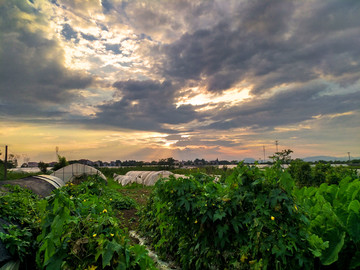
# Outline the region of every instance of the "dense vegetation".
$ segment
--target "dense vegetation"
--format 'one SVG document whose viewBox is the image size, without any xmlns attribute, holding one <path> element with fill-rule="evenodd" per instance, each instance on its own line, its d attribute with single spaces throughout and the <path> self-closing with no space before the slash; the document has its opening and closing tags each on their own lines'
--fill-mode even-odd
<svg viewBox="0 0 360 270">
<path fill-rule="evenodd" d="M 27 190 L 7 185 L 7 192 L 2 193 L 0 199 L 0 218 L 6 221 L 8 225 L 3 226 L 7 233 L 0 233 L 0 237 L 9 252 L 22 263 L 21 269 L 155 269 L 152 261 L 148 256 L 144 247 L 139 245 L 130 245 L 127 233 L 122 227 L 117 217 L 117 210 L 134 207 L 134 201 L 107 187 L 105 181 L 98 177 L 89 177 L 88 180 L 78 185 L 69 184 L 61 189 L 55 190 L 53 196 L 41 200 Z"/>
<path fill-rule="evenodd" d="M 158 181 L 147 205 L 143 211 L 140 226 L 143 233 L 151 242 L 157 252 L 165 257 L 169 255 L 181 265 L 182 269 L 320 269 L 330 264 L 334 269 L 354 269 L 360 266 L 359 226 L 360 204 L 360 183 L 357 174 L 347 169 L 321 170 L 317 167 L 311 172 L 308 180 L 301 179 L 299 172 L 297 176 L 299 181 L 295 182 L 290 173 L 294 173 L 294 167 L 286 172 L 277 162 L 273 167 L 262 170 L 256 167 L 238 166 L 230 176 L 219 182 L 214 182 L 212 178 L 202 174 L 194 175 L 187 179 L 178 179 L 172 178 L 168 181 Z M 320 185 L 314 176 L 326 174 L 325 182 Z M 313 183 L 315 187 L 302 187 L 304 183 Z"/>
<path fill-rule="evenodd" d="M 288 169 L 283 169 L 280 157 L 273 166 L 265 169 L 240 164 L 234 169 L 219 169 L 211 166 L 193 169 L 170 169 L 175 173 L 189 175 L 188 178 L 161 180 L 152 188 L 145 189 L 139 185 L 119 189 L 119 185 L 112 181 L 107 184 L 99 177 L 91 177 L 78 185 L 69 184 L 58 190 L 49 198 L 41 199 L 29 191 L 9 185 L 0 194 L 0 221 L 6 233 L 0 233 L 0 238 L 14 258 L 21 263 L 21 269 L 156 269 L 143 246 L 131 244 L 126 227 L 133 225 L 128 221 L 122 221 L 120 211 L 131 208 L 134 216 L 136 203 L 124 195 L 139 199 L 145 206 L 141 211 L 139 229 L 159 255 L 165 260 L 172 259 L 183 269 L 354 269 L 360 268 L 360 180 L 355 170 L 345 167 L 335 167 L 320 162 L 314 166 L 300 160 L 290 161 Z M 110 179 L 114 172 L 124 174 L 133 168 L 101 169 Z M 208 175 L 221 175 L 220 181 L 214 181 L 214 177 Z M 128 216 L 137 221 L 138 217 Z M 13 174 L 14 178 L 21 176 Z M 148 168 L 138 167 L 143 170 Z"/>
</svg>

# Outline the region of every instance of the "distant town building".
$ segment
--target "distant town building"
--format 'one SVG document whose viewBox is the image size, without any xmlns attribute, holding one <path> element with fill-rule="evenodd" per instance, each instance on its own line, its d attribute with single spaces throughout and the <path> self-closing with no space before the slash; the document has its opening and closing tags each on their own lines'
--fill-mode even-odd
<svg viewBox="0 0 360 270">
<path fill-rule="evenodd" d="M 28 162 L 27 164 L 28 166 L 26 167 L 38 167 L 38 162 Z"/>
</svg>

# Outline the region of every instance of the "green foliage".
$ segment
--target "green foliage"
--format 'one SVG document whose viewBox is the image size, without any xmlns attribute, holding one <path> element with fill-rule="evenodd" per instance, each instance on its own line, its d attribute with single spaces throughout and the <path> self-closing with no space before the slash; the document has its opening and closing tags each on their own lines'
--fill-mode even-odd
<svg viewBox="0 0 360 270">
<path fill-rule="evenodd" d="M 78 185 L 68 184 L 63 188 L 55 190 L 52 196 L 41 200 L 29 191 L 16 186 L 8 186 L 0 198 L 1 218 L 9 222 L 11 226 L 4 226 L 6 233 L 0 234 L 1 239 L 10 253 L 22 261 L 29 261 L 20 268 L 25 270 L 27 265 L 33 264 L 29 269 L 36 269 L 34 258 L 36 258 L 37 269 L 155 269 L 154 264 L 144 247 L 139 245 L 130 245 L 128 236 L 126 231 L 122 229 L 118 219 L 119 209 L 128 209 L 137 206 L 132 199 L 124 197 L 119 193 L 108 187 L 103 179 L 97 176 L 91 176 L 85 181 Z"/>
<path fill-rule="evenodd" d="M 298 186 L 319 186 L 323 183 L 334 184 L 338 184 L 343 178 L 349 177 L 356 180 L 357 176 L 356 170 L 350 167 L 340 166 L 335 167 L 328 163 L 318 163 L 311 169 L 310 163 L 302 161 L 303 160 L 296 160 L 292 161 L 288 169 L 289 172 L 295 181 Z"/>
<path fill-rule="evenodd" d="M 294 152 L 290 149 L 285 149 L 279 152 L 276 152 L 274 155 L 269 157 L 269 158 L 273 159 L 274 162 L 281 162 L 281 164 L 286 164 L 290 162 L 291 161 L 291 157 L 290 154 Z"/>
<path fill-rule="evenodd" d="M 46 173 L 47 171 L 48 164 L 45 163 L 41 161 L 38 163 L 38 167 L 42 173 Z"/>
<path fill-rule="evenodd" d="M 291 162 L 288 170 L 292 177 L 299 186 L 309 186 L 314 184 L 312 174 L 310 163 L 302 161 L 303 160 L 297 159 L 292 161 Z M 319 181 L 321 181 L 320 178 Z"/>
<path fill-rule="evenodd" d="M 104 180 L 96 176 L 92 176 L 86 181 L 77 186 L 69 184 L 65 187 L 55 191 L 55 195 L 48 200 L 47 210 L 42 221 L 42 232 L 37 239 L 40 245 L 36 259 L 39 267 L 49 269 L 85 269 L 90 266 L 95 266 L 101 269 L 115 269 L 154 269 L 153 264 L 150 258 L 148 257 L 144 248 L 140 246 L 130 246 L 125 231 L 122 230 L 117 218 L 115 218 L 117 209 L 122 209 L 134 207 L 135 203 L 130 199 L 122 197 L 118 192 L 108 189 L 105 184 Z"/>
<path fill-rule="evenodd" d="M 0 193 L 0 218 L 5 220 L 11 223 L 17 223 L 28 227 L 32 227 L 37 228 L 36 224 L 40 217 L 39 212 L 42 208 L 42 204 L 38 196 L 31 191 L 20 187 L 15 185 L 6 185 L 1 188 Z"/>
<path fill-rule="evenodd" d="M 339 269 L 355 269 L 360 267 L 360 179 L 354 180 L 349 176 L 340 181 L 339 185 L 329 185 L 325 183 L 321 184 L 319 188 L 311 187 L 295 190 L 294 194 L 299 202 L 309 214 L 310 221 L 309 228 L 309 232 L 317 236 L 317 245 L 323 245 L 322 251 L 313 254 L 320 259 L 322 264 L 327 265 L 334 264 L 338 265 Z"/>
<path fill-rule="evenodd" d="M 157 252 L 165 256 L 169 254 L 180 263 L 183 269 L 258 269 L 262 268 L 291 269 L 311 269 L 313 265 L 313 257 L 307 239 L 307 219 L 290 194 L 294 184 L 289 174 L 277 169 L 262 171 L 256 167 L 247 167 L 239 165 L 230 176 L 221 182 L 214 182 L 212 177 L 201 174 L 194 175 L 187 179 L 177 179 L 170 177 L 169 181 L 158 181 L 148 204 L 141 214 L 140 228 L 145 236 L 150 238 Z"/>
<path fill-rule="evenodd" d="M 2 223 L 2 227 L 6 233 L 0 233 L 0 238 L 9 252 L 15 259 L 19 259 L 22 263 L 22 269 L 31 269 L 34 265 L 33 260 L 38 246 L 35 240 L 36 235 L 40 233 L 40 226 L 39 222 L 40 218 L 40 214 L 38 214 L 44 210 L 44 205 L 39 199 L 39 197 L 29 190 L 18 187 L 20 186 L 4 185 L 0 191 L 0 218 L 7 223 Z"/>
<path fill-rule="evenodd" d="M 54 171 L 59 170 L 59 169 L 64 167 L 68 165 L 69 165 L 69 163 L 66 159 L 65 157 L 58 155 L 58 162 L 54 165 L 53 170 Z"/>
<path fill-rule="evenodd" d="M 7 226 L 3 226 L 3 229 L 7 232 L 5 233 L 0 232 L 0 240 L 4 243 L 5 247 L 9 252 L 15 259 L 19 259 L 22 263 L 25 259 L 29 254 L 29 249 L 34 250 L 32 246 L 34 243 L 32 238 L 32 234 L 29 228 L 20 228 L 15 225 L 9 225 Z"/>
</svg>

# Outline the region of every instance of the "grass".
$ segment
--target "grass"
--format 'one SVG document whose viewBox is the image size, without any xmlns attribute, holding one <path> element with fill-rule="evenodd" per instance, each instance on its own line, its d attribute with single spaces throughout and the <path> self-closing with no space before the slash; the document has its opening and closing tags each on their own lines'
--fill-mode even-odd
<svg viewBox="0 0 360 270">
<path fill-rule="evenodd" d="M 136 208 L 120 210 L 120 215 L 117 217 L 121 219 L 121 222 L 124 228 L 128 228 L 129 231 L 134 230 L 136 231 L 138 226 L 138 220 L 139 218 L 137 214 L 140 208 L 146 205 L 148 199 L 153 189 L 153 186 L 144 186 L 140 184 L 134 183 L 130 185 L 123 186 L 117 182 L 111 177 L 108 178 L 108 187 L 115 190 L 119 192 L 123 195 L 132 199 L 135 200 L 138 206 Z"/>
</svg>

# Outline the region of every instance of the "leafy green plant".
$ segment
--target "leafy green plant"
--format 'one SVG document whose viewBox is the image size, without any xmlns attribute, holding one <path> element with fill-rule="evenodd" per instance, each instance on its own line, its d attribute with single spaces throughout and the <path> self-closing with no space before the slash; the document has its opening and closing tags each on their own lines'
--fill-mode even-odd
<svg viewBox="0 0 360 270">
<path fill-rule="evenodd" d="M 4 244 L 9 253 L 13 256 L 15 260 L 18 259 L 23 262 L 29 254 L 29 250 L 34 250 L 33 244 L 34 246 L 33 236 L 29 228 L 20 228 L 15 225 L 10 225 L 2 227 L 7 232 L 5 233 L 0 232 L 0 239 Z"/>
<path fill-rule="evenodd" d="M 3 228 L 6 233 L 0 233 L 0 238 L 8 251 L 13 257 L 15 260 L 19 260 L 20 262 L 21 269 L 33 269 L 35 266 L 33 259 L 37 249 L 36 237 L 40 231 L 40 214 L 44 209 L 44 205 L 37 195 L 36 195 L 31 191 L 18 186 L 6 185 L 1 187 L 0 196 L 0 219 L 6 221 L 1 223 Z"/>
<path fill-rule="evenodd" d="M 147 255 L 147 251 L 142 246 L 130 246 L 126 231 L 122 230 L 116 215 L 116 207 L 126 208 L 134 205 L 133 201 L 123 199 L 119 193 L 111 193 L 107 188 L 104 181 L 99 176 L 92 176 L 86 181 L 77 186 L 70 184 L 61 189 L 55 191 L 54 196 L 49 199 L 47 204 L 46 211 L 42 219 L 42 232 L 37 238 L 40 247 L 37 253 L 36 261 L 40 268 L 51 269 L 85 269 L 88 267 L 97 267 L 101 269 L 114 269 L 154 269 L 153 262 Z"/>
<path fill-rule="evenodd" d="M 313 187 L 304 188 L 293 191 L 299 202 L 309 214 L 310 222 L 309 227 L 309 231 L 314 234 L 318 245 L 323 245 L 323 249 L 319 251 L 316 255 L 320 260 L 323 265 L 338 265 L 342 269 L 356 269 L 360 267 L 360 179 L 353 179 L 349 176 L 340 181 L 339 185 L 329 185 L 325 183 L 321 184 L 319 188 Z"/>
<path fill-rule="evenodd" d="M 183 269 L 258 269 L 262 268 L 291 269 L 311 269 L 313 265 L 313 256 L 307 239 L 309 235 L 307 231 L 307 218 L 294 200 L 291 194 L 294 184 L 289 174 L 285 172 L 278 166 L 269 170 L 262 171 L 256 167 L 247 167 L 239 165 L 232 174 L 222 182 L 214 182 L 212 178 L 202 174 L 198 174 L 187 179 L 176 179 L 170 177 L 169 181 L 159 181 L 156 185 L 148 204 L 142 213 L 140 228 L 145 236 L 149 238 L 157 251 L 164 256 L 170 253 L 181 265 Z"/>
<path fill-rule="evenodd" d="M 313 181 L 312 170 L 310 164 L 310 163 L 297 159 L 295 160 L 291 161 L 290 165 L 288 169 L 288 170 L 292 177 L 299 186 L 310 186 L 315 184 Z"/>
</svg>

